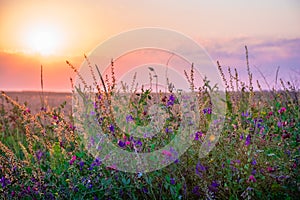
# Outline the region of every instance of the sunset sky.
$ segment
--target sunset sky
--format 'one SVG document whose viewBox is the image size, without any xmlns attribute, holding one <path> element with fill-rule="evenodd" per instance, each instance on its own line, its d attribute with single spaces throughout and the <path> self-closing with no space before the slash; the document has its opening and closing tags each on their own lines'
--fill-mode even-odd
<svg viewBox="0 0 300 200">
<path fill-rule="evenodd" d="M 193 39 L 205 48 L 215 63 L 218 59 L 223 67 L 229 66 L 238 68 L 242 75 L 245 76 L 245 45 L 248 45 L 250 62 L 254 75 L 254 79 L 258 79 L 264 83 L 257 69 L 263 72 L 271 86 L 274 82 L 276 68 L 280 66 L 280 76 L 285 80 L 291 79 L 296 80 L 300 78 L 300 0 L 267 0 L 263 1 L 257 0 L 248 1 L 240 0 L 212 0 L 208 1 L 194 0 L 185 1 L 163 0 L 114 0 L 110 1 L 98 0 L 80 0 L 72 1 L 62 0 L 58 1 L 50 0 L 39 1 L 31 0 L 0 0 L 0 90 L 40 90 L 40 66 L 44 65 L 44 83 L 45 90 L 54 91 L 71 91 L 70 77 L 75 77 L 72 71 L 64 62 L 68 60 L 78 68 L 83 60 L 83 55 L 88 54 L 99 44 L 114 35 L 131 29 L 145 27 L 158 27 L 171 29 L 182 33 Z"/>
</svg>

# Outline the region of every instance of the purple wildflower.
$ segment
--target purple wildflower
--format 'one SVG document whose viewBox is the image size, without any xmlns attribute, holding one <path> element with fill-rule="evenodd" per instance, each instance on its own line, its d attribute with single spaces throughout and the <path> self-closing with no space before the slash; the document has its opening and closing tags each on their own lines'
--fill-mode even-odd
<svg viewBox="0 0 300 200">
<path fill-rule="evenodd" d="M 172 133 L 173 132 L 172 128 L 168 128 L 168 126 L 165 130 L 166 133 Z"/>
<path fill-rule="evenodd" d="M 196 174 L 201 177 L 202 177 L 202 173 L 206 171 L 206 167 L 201 164 L 200 161 L 199 161 L 196 166 Z"/>
<path fill-rule="evenodd" d="M 115 128 L 113 124 L 112 123 L 109 127 L 109 130 L 114 133 L 115 132 Z"/>
<path fill-rule="evenodd" d="M 199 138 L 201 138 L 203 134 L 203 133 L 199 131 L 198 130 L 195 134 L 195 136 L 194 140 L 197 140 L 198 142 Z"/>
<path fill-rule="evenodd" d="M 203 110 L 203 114 L 211 114 L 212 113 L 212 109 L 210 108 L 206 108 L 204 109 Z"/>
<path fill-rule="evenodd" d="M 247 135 L 245 143 L 246 146 L 249 146 L 251 142 L 251 136 L 249 135 Z"/>
<path fill-rule="evenodd" d="M 118 145 L 122 148 L 126 146 L 125 142 L 121 140 L 119 140 L 118 143 Z"/>
<path fill-rule="evenodd" d="M 135 142 L 135 146 L 142 146 L 142 142 L 139 140 Z"/>
<path fill-rule="evenodd" d="M 174 105 L 175 97 L 172 93 L 169 97 L 167 104 L 167 107 L 169 107 L 173 105 Z"/>
<path fill-rule="evenodd" d="M 102 162 L 101 161 L 99 158 L 96 158 L 91 165 L 89 169 L 89 170 L 93 170 L 94 167 L 99 166 L 100 166 Z"/>
<path fill-rule="evenodd" d="M 80 161 L 79 164 L 80 168 L 80 172 L 82 170 L 84 165 L 84 161 Z"/>
<path fill-rule="evenodd" d="M 242 112 L 241 116 L 242 114 L 242 117 L 248 117 L 249 115 L 249 113 L 247 112 Z"/>
<path fill-rule="evenodd" d="M 132 115 L 127 115 L 126 117 L 126 121 L 127 123 L 133 121 L 133 119 Z"/>
<path fill-rule="evenodd" d="M 38 161 L 40 161 L 43 155 L 43 152 L 40 150 L 39 149 L 36 153 L 36 158 L 37 156 Z"/>
<path fill-rule="evenodd" d="M 7 178 L 3 176 L 0 180 L 0 182 L 2 186 L 2 188 L 5 188 L 9 183 L 10 185 L 10 182 Z"/>
<path fill-rule="evenodd" d="M 195 186 L 192 191 L 192 193 L 198 196 L 200 196 L 199 189 L 201 188 L 199 186 Z"/>
<path fill-rule="evenodd" d="M 176 181 L 175 183 L 175 178 L 170 178 L 170 183 L 173 185 L 175 185 Z"/>
<path fill-rule="evenodd" d="M 214 181 L 216 180 L 212 181 L 211 185 L 208 186 L 209 190 L 213 192 L 217 192 L 218 189 L 216 188 L 218 188 L 220 184 L 216 181 Z"/>
<path fill-rule="evenodd" d="M 251 162 L 252 165 L 256 165 L 257 163 L 256 159 L 254 157 Z"/>
<path fill-rule="evenodd" d="M 240 136 L 240 140 L 243 140 L 244 136 L 244 134 L 241 134 Z"/>
</svg>

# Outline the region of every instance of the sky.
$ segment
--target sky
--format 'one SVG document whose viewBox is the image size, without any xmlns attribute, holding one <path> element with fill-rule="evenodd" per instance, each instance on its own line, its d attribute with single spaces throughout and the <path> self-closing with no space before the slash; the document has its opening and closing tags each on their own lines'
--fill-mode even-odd
<svg viewBox="0 0 300 200">
<path fill-rule="evenodd" d="M 33 0 L 0 0 L 0 90 L 40 90 L 40 66 L 43 65 L 44 89 L 51 91 L 71 91 L 70 77 L 76 77 L 65 61 L 69 60 L 73 65 L 79 68 L 84 59 L 84 54 L 88 55 L 100 44 L 114 35 L 133 29 L 145 27 L 160 27 L 177 31 L 191 38 L 205 49 L 215 64 L 217 60 L 225 68 L 229 66 L 238 69 L 242 78 L 246 79 L 245 44 L 249 51 L 249 62 L 254 75 L 254 79 L 258 79 L 265 88 L 264 77 L 271 86 L 275 83 L 276 68 L 280 67 L 279 74 L 280 78 L 297 82 L 300 76 L 300 0 L 267 0 L 263 1 L 257 0 L 248 1 L 240 0 L 212 0 L 208 1 L 194 0 L 185 1 L 181 0 L 133 0 L 129 1 L 121 0 L 106 1 L 102 0 L 80 0 L 72 1 L 62 0 L 58 1 L 52 0 L 37 1 Z"/>
</svg>

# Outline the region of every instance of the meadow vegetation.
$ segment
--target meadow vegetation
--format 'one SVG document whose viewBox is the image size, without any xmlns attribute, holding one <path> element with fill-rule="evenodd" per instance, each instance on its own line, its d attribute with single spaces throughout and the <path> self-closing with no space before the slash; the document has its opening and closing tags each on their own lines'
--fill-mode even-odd
<svg viewBox="0 0 300 200">
<path fill-rule="evenodd" d="M 220 75 L 223 79 L 226 90 L 226 104 L 227 108 L 224 127 L 215 148 L 205 157 L 198 158 L 199 148 L 206 136 L 207 129 L 211 121 L 212 111 L 208 94 L 216 88 L 210 86 L 209 80 L 204 80 L 204 86 L 193 86 L 193 68 L 184 74 L 192 87 L 197 89 L 198 107 L 201 120 L 199 131 L 195 132 L 192 146 L 181 156 L 175 159 L 173 163 L 164 168 L 147 173 L 143 172 L 129 173 L 119 171 L 115 166 L 105 166 L 100 157 L 94 157 L 88 149 L 93 140 L 84 141 L 82 136 L 80 127 L 75 126 L 75 117 L 64 112 L 65 102 L 58 106 L 51 107 L 41 101 L 38 112 L 32 112 L 30 107 L 15 100 L 2 91 L 0 98 L 0 193 L 1 199 L 160 199 L 298 199 L 300 195 L 300 130 L 299 89 L 289 81 L 286 82 L 278 78 L 279 87 L 266 91 L 261 90 L 260 82 L 253 79 L 246 55 L 246 65 L 249 79 L 246 83 L 240 79 L 236 69 L 230 68 L 226 69 L 218 63 Z M 112 77 L 105 77 L 91 71 L 94 77 L 99 75 L 101 79 L 97 91 L 92 99 L 94 107 L 89 113 L 98 121 L 100 126 L 115 145 L 127 151 L 144 152 L 150 152 L 160 148 L 172 140 L 176 134 L 180 134 L 179 124 L 181 117 L 178 107 L 179 101 L 171 86 L 168 92 L 155 93 L 149 88 L 138 92 L 133 88 L 131 92 L 130 107 L 126 121 L 138 126 L 150 123 L 146 108 L 156 101 L 164 108 L 168 115 L 158 137 L 151 139 L 137 139 L 117 128 L 111 108 L 111 96 L 118 92 L 115 87 L 116 82 L 112 68 Z M 85 95 L 84 90 L 75 87 L 73 92 Z M 76 68 L 67 62 L 79 76 L 80 75 Z M 252 90 L 255 83 L 260 91 Z M 166 156 L 171 154 L 167 151 Z"/>
</svg>

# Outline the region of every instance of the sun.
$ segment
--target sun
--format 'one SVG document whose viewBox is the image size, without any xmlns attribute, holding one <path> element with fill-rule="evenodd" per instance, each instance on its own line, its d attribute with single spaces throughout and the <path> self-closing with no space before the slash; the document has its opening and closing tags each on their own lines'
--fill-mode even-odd
<svg viewBox="0 0 300 200">
<path fill-rule="evenodd" d="M 47 55 L 56 54 L 60 47 L 61 42 L 61 35 L 57 29 L 53 27 L 47 26 L 39 26 L 34 28 L 33 27 L 30 31 L 29 29 L 26 39 L 27 46 L 29 50 L 30 51 L 34 53 L 38 53 L 42 55 Z"/>
</svg>

